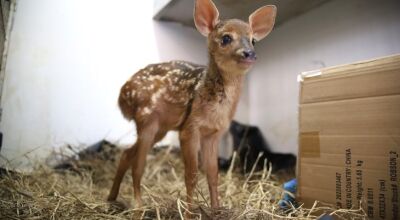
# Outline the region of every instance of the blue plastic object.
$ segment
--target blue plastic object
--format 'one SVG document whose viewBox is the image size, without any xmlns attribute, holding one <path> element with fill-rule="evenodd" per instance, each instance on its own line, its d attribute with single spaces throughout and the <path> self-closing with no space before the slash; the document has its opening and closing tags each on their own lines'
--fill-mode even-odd
<svg viewBox="0 0 400 220">
<path fill-rule="evenodd" d="M 327 214 L 325 214 L 321 215 L 319 218 L 318 216 L 318 220 L 332 220 L 336 219 L 332 216 Z"/>
<path fill-rule="evenodd" d="M 296 199 L 287 193 L 284 193 L 283 198 L 279 201 L 278 205 L 282 208 L 287 208 L 291 206 L 288 204 L 292 204 L 294 205 L 296 204 L 295 200 Z M 293 179 L 283 184 L 283 188 L 287 191 L 293 194 L 295 194 L 297 189 L 297 179 Z"/>
</svg>

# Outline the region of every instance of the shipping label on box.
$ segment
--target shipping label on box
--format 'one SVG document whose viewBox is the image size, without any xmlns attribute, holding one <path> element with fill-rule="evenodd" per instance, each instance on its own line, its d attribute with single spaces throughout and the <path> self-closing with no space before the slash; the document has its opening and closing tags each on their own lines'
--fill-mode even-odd
<svg viewBox="0 0 400 220">
<path fill-rule="evenodd" d="M 400 155 L 400 55 L 388 57 L 341 66 L 329 68 L 302 74 L 301 81 L 299 116 L 299 149 L 298 172 L 299 185 L 298 192 L 300 200 L 310 206 L 316 200 L 333 204 L 338 208 L 357 208 L 361 202 L 363 208 L 370 219 L 399 219 Z"/>
</svg>

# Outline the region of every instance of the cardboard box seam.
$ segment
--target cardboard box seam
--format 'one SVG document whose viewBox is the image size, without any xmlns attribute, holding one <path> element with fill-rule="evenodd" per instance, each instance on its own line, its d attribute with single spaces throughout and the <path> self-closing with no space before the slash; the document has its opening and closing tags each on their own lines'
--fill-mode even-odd
<svg viewBox="0 0 400 220">
<path fill-rule="evenodd" d="M 324 99 L 318 100 L 316 100 L 312 102 L 301 102 L 300 105 L 304 105 L 319 104 L 329 103 L 340 102 L 345 102 L 354 100 L 367 99 L 382 98 L 396 96 L 400 96 L 400 93 L 390 93 L 392 94 L 377 95 L 371 96 L 367 96 L 351 97 L 347 98 L 323 100 Z"/>
</svg>

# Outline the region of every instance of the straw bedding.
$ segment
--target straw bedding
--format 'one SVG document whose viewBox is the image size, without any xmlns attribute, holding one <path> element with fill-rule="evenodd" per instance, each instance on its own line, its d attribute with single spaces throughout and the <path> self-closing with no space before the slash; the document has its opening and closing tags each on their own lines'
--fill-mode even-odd
<svg viewBox="0 0 400 220">
<path fill-rule="evenodd" d="M 0 219 L 182 219 L 187 206 L 185 202 L 184 167 L 178 151 L 170 148 L 155 149 L 148 155 L 146 170 L 142 180 L 142 196 L 145 207 L 135 208 L 133 202 L 132 180 L 129 170 L 122 183 L 120 192 L 117 202 L 109 203 L 106 199 L 114 177 L 121 150 L 110 144 L 104 146 L 102 152 L 95 155 L 66 156 L 59 152 L 53 155 L 50 164 L 36 164 L 32 172 L 24 173 L 15 172 L 4 169 L 0 174 Z M 192 217 L 196 219 L 316 219 L 323 211 L 344 219 L 365 219 L 365 214 L 362 209 L 348 210 L 336 210 L 329 205 L 316 202 L 313 208 L 294 207 L 284 210 L 280 209 L 277 203 L 284 193 L 278 178 L 267 169 L 257 172 L 251 172 L 245 176 L 235 171 L 233 164 L 227 173 L 220 173 L 219 184 L 219 195 L 222 208 L 215 210 L 210 210 L 207 182 L 204 174 L 200 173 L 195 198 L 195 206 Z M 54 160 L 58 163 L 58 168 L 54 169 Z"/>
</svg>

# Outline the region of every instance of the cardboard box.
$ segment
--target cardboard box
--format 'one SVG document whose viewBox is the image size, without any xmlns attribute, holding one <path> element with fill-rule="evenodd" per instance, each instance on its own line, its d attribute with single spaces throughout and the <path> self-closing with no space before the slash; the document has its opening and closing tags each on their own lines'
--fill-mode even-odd
<svg viewBox="0 0 400 220">
<path fill-rule="evenodd" d="M 396 55 L 378 59 L 303 73 L 301 77 L 299 121 L 298 197 L 307 206 L 311 206 L 316 200 L 333 204 L 340 208 L 358 208 L 361 200 L 364 209 L 370 219 L 399 219 L 400 188 L 400 55 Z"/>
</svg>

